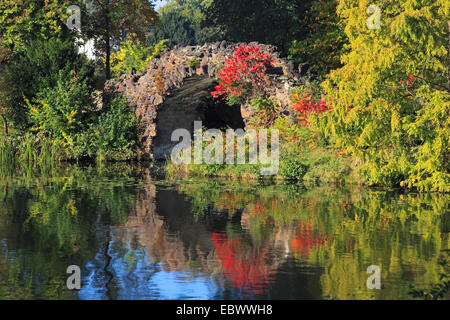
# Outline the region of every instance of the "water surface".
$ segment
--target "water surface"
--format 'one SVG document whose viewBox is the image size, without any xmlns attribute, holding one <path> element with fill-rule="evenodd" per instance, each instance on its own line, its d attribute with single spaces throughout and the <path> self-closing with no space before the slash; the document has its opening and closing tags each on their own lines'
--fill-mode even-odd
<svg viewBox="0 0 450 320">
<path fill-rule="evenodd" d="M 402 193 L 391 190 L 345 189 L 329 186 L 308 189 L 296 184 L 287 185 L 239 184 L 216 179 L 175 181 L 157 179 L 146 169 L 129 166 L 85 167 L 71 166 L 41 175 L 27 172 L 0 176 L 0 299 L 411 299 L 410 286 L 426 289 L 438 281 L 442 268 L 438 262 L 443 250 L 449 249 L 449 195 Z M 82 272 L 82 289 L 72 292 L 66 288 L 67 266 L 79 265 Z M 372 264 L 381 268 L 381 290 L 367 289 L 367 269 Z"/>
</svg>

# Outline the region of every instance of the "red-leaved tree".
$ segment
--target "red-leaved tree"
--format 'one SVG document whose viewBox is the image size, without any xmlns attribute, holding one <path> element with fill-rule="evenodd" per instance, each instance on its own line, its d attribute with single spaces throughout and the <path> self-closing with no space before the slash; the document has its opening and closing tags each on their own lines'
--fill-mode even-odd
<svg viewBox="0 0 450 320">
<path fill-rule="evenodd" d="M 224 68 L 218 73 L 219 85 L 215 87 L 216 90 L 212 92 L 212 96 L 216 98 L 222 97 L 230 102 L 239 102 L 243 103 L 247 99 L 258 95 L 263 95 L 264 91 L 264 84 L 269 82 L 266 72 L 268 66 L 273 66 L 274 61 L 268 53 L 263 53 L 260 47 L 248 45 L 243 45 L 238 47 L 230 58 L 226 60 Z"/>
</svg>

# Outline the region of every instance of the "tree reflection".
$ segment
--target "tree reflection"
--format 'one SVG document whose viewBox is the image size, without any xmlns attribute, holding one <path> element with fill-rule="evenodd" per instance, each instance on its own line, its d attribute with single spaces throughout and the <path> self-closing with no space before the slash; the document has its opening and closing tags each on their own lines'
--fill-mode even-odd
<svg viewBox="0 0 450 320">
<path fill-rule="evenodd" d="M 449 196 L 440 194 L 398 194 L 394 192 L 352 189 L 320 188 L 309 190 L 297 185 L 234 185 L 218 180 L 208 182 L 178 183 L 154 180 L 148 169 L 139 167 L 82 167 L 73 166 L 46 175 L 25 173 L 0 180 L 0 299 L 74 299 L 81 298 L 110 299 L 145 298 L 151 299 L 216 298 L 253 298 L 404 299 L 411 298 L 409 284 L 425 289 L 439 282 L 442 267 L 438 262 L 440 252 L 449 248 Z M 66 269 L 71 263 L 82 267 L 84 287 L 79 293 L 65 289 Z M 381 267 L 382 290 L 366 289 L 367 267 L 374 264 Z"/>
</svg>

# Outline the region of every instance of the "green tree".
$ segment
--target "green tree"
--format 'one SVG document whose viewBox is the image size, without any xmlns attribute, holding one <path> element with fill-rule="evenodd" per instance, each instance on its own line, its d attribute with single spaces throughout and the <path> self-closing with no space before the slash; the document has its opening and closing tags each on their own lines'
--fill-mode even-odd
<svg viewBox="0 0 450 320">
<path fill-rule="evenodd" d="M 308 35 L 302 40 L 294 40 L 289 50 L 291 56 L 298 63 L 309 62 L 310 66 L 309 71 L 314 74 L 325 76 L 330 71 L 342 66 L 340 58 L 344 50 L 344 46 L 347 41 L 342 22 L 337 15 L 336 11 L 338 0 L 316 0 L 310 10 L 306 18 L 308 29 Z"/>
<path fill-rule="evenodd" d="M 2 119 L 4 127 L 4 133 L 8 133 L 8 120 L 13 119 L 24 118 L 20 108 L 16 108 L 18 102 L 17 97 L 21 94 L 20 85 L 29 85 L 28 81 L 29 77 L 22 79 L 17 78 L 9 79 L 7 70 L 10 63 L 14 62 L 17 57 L 16 53 L 22 53 L 26 51 L 32 41 L 39 40 L 47 40 L 51 38 L 59 38 L 63 39 L 72 36 L 68 29 L 64 25 L 67 18 L 67 13 L 66 11 L 70 1 L 66 0 L 49 0 L 45 1 L 25 0 L 1 0 L 0 5 L 0 115 Z M 23 107 L 23 99 L 19 102 Z"/>
<path fill-rule="evenodd" d="M 105 70 L 107 79 L 111 78 L 111 52 L 114 44 L 118 44 L 126 38 L 137 39 L 143 42 L 146 40 L 146 33 L 151 23 L 155 23 L 158 19 L 156 11 L 154 9 L 153 1 L 145 0 L 92 0 L 91 4 L 85 14 L 86 17 L 82 25 L 83 33 L 89 38 L 94 37 L 97 49 L 105 56 Z"/>
<path fill-rule="evenodd" d="M 70 3 L 68 0 L 48 0 L 44 1 L 28 0 L 1 0 L 0 5 L 0 46 L 8 47 L 16 51 L 22 51 L 26 48 L 28 41 L 35 39 L 39 39 L 43 40 L 55 37 L 63 36 L 67 31 L 64 25 L 68 16 L 66 11 Z"/>
<path fill-rule="evenodd" d="M 282 52 L 287 53 L 289 47 L 293 39 L 303 40 L 308 30 L 305 18 L 313 1 L 309 0 L 249 0 L 245 1 L 239 0 L 214 0 L 206 9 L 206 16 L 205 23 L 214 25 L 219 28 L 219 35 L 224 39 L 237 42 L 248 42 L 257 41 L 263 43 L 277 45 Z"/>
<path fill-rule="evenodd" d="M 205 10 L 210 4 L 212 0 L 170 0 L 167 4 L 158 11 L 160 23 L 154 26 L 150 31 L 149 40 L 152 45 L 164 39 L 170 39 L 168 44 L 171 48 L 176 45 L 182 46 L 191 45 L 197 45 L 219 40 L 217 27 L 209 25 L 205 25 Z"/>
<path fill-rule="evenodd" d="M 349 40 L 351 50 L 343 56 L 343 67 L 331 73 L 324 85 L 329 96 L 333 97 L 334 110 L 318 122 L 331 142 L 360 159 L 362 171 L 371 184 L 391 185 L 438 191 L 450 191 L 449 156 L 449 122 L 450 104 L 448 63 L 448 22 L 450 18 L 450 7 L 447 0 L 384 0 L 381 10 L 381 28 L 373 30 L 367 27 L 367 9 L 373 2 L 366 0 L 341 0 L 337 10 L 345 22 L 345 30 Z"/>
<path fill-rule="evenodd" d="M 66 83 L 73 77 L 71 74 L 73 70 L 76 73 L 78 78 L 86 82 L 89 87 L 93 89 L 95 81 L 93 64 L 86 59 L 83 55 L 79 55 L 75 46 L 72 40 L 50 39 L 48 40 L 34 40 L 30 41 L 26 49 L 21 53 L 14 56 L 8 63 L 5 68 L 5 81 L 10 85 L 11 91 L 7 91 L 9 99 L 5 103 L 5 107 L 9 110 L 10 120 L 19 128 L 27 128 L 29 124 L 27 117 L 27 107 L 25 103 L 24 98 L 32 102 L 40 92 L 53 88 L 61 81 Z"/>
</svg>

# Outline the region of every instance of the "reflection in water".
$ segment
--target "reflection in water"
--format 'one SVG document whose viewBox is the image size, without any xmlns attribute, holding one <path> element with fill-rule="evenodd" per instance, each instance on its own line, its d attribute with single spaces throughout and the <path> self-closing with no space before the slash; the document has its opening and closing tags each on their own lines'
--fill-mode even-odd
<svg viewBox="0 0 450 320">
<path fill-rule="evenodd" d="M 449 248 L 448 195 L 400 194 L 384 191 L 322 189 L 306 190 L 296 185 L 262 186 L 237 186 L 218 181 L 174 182 L 153 180 L 146 168 L 91 168 L 69 167 L 48 177 L 29 175 L 0 178 L 0 299 L 390 299 L 409 298 L 410 284 L 424 289 L 438 282 L 442 267 L 437 263 L 441 251 Z M 66 269 L 71 263 L 82 267 L 82 288 L 79 292 L 66 290 Z M 374 264 L 381 267 L 382 290 L 366 289 L 367 267 Z"/>
</svg>

